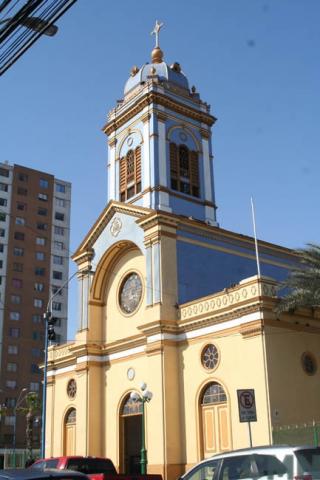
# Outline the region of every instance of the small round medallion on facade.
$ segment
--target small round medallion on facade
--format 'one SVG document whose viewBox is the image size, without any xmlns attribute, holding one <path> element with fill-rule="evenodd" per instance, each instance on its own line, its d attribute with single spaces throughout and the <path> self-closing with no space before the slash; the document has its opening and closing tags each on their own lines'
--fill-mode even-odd
<svg viewBox="0 0 320 480">
<path fill-rule="evenodd" d="M 123 313 L 129 315 L 134 313 L 137 309 L 140 303 L 142 296 L 142 282 L 140 276 L 135 272 L 131 272 L 125 276 L 121 284 L 119 292 L 119 304 L 121 309 Z"/>
<path fill-rule="evenodd" d="M 304 352 L 301 357 L 301 361 L 302 367 L 304 371 L 307 375 L 313 375 L 316 373 L 317 369 L 317 363 L 315 358 L 312 354 L 308 352 Z"/>
<path fill-rule="evenodd" d="M 75 380 L 74 379 L 70 379 L 67 385 L 67 394 L 70 399 L 71 399 L 75 398 L 77 390 L 77 385 Z"/>
<path fill-rule="evenodd" d="M 201 362 L 203 367 L 208 370 L 212 370 L 217 366 L 219 359 L 219 353 L 215 345 L 213 344 L 209 344 L 204 347 L 201 354 Z"/>
</svg>

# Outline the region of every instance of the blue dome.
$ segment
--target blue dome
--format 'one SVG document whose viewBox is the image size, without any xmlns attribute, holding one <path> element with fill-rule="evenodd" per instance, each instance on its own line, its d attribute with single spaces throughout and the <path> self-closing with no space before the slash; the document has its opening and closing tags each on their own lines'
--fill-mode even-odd
<svg viewBox="0 0 320 480">
<path fill-rule="evenodd" d="M 188 81 L 186 77 L 181 71 L 179 63 L 175 63 L 171 66 L 168 66 L 164 61 L 159 63 L 148 63 L 142 66 L 142 68 L 135 73 L 132 73 L 131 77 L 128 80 L 125 85 L 124 92 L 125 95 L 131 90 L 138 85 L 148 80 L 148 78 L 158 76 L 160 81 L 167 81 L 173 83 L 178 86 L 185 89 L 189 90 L 189 86 Z"/>
</svg>

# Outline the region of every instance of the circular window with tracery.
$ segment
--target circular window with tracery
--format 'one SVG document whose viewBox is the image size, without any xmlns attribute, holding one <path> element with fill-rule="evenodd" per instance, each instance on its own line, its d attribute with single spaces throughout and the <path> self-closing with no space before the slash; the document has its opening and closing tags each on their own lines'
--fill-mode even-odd
<svg viewBox="0 0 320 480">
<path fill-rule="evenodd" d="M 217 366 L 219 359 L 219 354 L 217 349 L 215 345 L 214 344 L 210 344 L 205 347 L 202 351 L 201 358 L 201 362 L 204 368 L 212 370 L 213 369 Z"/>
<path fill-rule="evenodd" d="M 304 372 L 309 375 L 313 375 L 316 373 L 317 369 L 317 364 L 316 360 L 312 354 L 308 352 L 305 352 L 302 354 L 301 361 Z"/>
<path fill-rule="evenodd" d="M 72 379 L 68 382 L 67 387 L 67 393 L 69 397 L 73 399 L 76 395 L 77 389 L 77 385 L 75 380 L 73 379 Z"/>
</svg>

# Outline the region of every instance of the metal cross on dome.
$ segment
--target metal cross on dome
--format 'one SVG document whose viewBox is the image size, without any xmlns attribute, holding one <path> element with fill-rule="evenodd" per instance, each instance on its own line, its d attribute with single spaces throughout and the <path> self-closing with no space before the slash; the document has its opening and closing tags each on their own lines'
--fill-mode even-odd
<svg viewBox="0 0 320 480">
<path fill-rule="evenodd" d="M 155 35 L 156 39 L 156 44 L 155 46 L 156 48 L 159 47 L 159 33 L 161 29 L 164 25 L 164 23 L 157 20 L 156 21 L 155 26 L 151 33 L 151 35 Z"/>
</svg>

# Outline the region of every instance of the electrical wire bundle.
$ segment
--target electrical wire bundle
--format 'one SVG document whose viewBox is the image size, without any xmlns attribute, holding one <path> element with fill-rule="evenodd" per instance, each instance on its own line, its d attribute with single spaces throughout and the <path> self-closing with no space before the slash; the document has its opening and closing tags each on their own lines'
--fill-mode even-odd
<svg viewBox="0 0 320 480">
<path fill-rule="evenodd" d="M 78 0 L 0 0 L 0 76 L 24 53 L 28 50 L 37 39 L 42 35 L 52 36 L 56 34 L 58 29 L 54 23 Z"/>
</svg>

